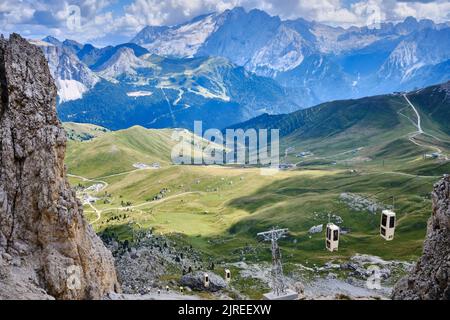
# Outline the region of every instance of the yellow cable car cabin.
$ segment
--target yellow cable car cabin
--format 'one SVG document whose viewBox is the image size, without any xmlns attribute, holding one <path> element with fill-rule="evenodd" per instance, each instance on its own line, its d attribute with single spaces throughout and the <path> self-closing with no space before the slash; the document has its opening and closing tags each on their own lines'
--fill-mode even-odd
<svg viewBox="0 0 450 320">
<path fill-rule="evenodd" d="M 394 239 L 395 228 L 396 220 L 396 213 L 390 210 L 383 210 L 382 212 L 380 226 L 380 234 L 385 240 L 390 241 Z"/>
<path fill-rule="evenodd" d="M 326 248 L 331 252 L 336 251 L 338 250 L 340 233 L 340 228 L 336 225 L 332 223 L 328 223 L 330 224 L 327 224 L 326 233 Z"/>
</svg>

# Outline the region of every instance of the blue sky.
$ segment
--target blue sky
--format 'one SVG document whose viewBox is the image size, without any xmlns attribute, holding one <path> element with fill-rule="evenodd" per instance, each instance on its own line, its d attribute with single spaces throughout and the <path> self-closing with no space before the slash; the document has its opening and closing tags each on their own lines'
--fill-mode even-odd
<svg viewBox="0 0 450 320">
<path fill-rule="evenodd" d="M 215 11 L 223 11 L 237 6 L 241 6 L 248 10 L 255 8 L 261 9 L 272 15 L 278 15 L 283 19 L 294 19 L 300 17 L 329 24 L 347 27 L 351 25 L 364 25 L 367 21 L 368 12 L 377 11 L 382 21 L 398 22 L 408 16 L 413 16 L 419 19 L 428 18 L 440 23 L 450 21 L 450 0 L 438 0 L 434 1 L 426 0 L 417 1 L 405 0 L 400 1 L 390 0 L 231 0 L 168 0 L 164 1 L 152 0 L 0 0 L 0 32 L 6 34 L 17 32 L 29 38 L 41 38 L 47 35 L 51 35 L 61 39 L 70 38 L 83 42 L 90 42 L 97 45 L 115 44 L 128 41 L 141 29 L 147 25 L 172 25 L 184 22 L 198 15 Z M 77 16 L 78 11 L 80 17 L 79 24 L 73 17 Z"/>
</svg>

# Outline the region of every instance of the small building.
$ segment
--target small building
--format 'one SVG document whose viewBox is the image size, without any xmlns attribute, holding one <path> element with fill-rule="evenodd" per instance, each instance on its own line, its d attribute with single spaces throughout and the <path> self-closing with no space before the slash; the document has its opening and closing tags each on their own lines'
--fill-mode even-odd
<svg viewBox="0 0 450 320">
<path fill-rule="evenodd" d="M 394 239 L 395 228 L 396 222 L 396 213 L 390 210 L 383 210 L 382 212 L 380 224 L 380 234 L 385 240 L 390 241 Z"/>
</svg>

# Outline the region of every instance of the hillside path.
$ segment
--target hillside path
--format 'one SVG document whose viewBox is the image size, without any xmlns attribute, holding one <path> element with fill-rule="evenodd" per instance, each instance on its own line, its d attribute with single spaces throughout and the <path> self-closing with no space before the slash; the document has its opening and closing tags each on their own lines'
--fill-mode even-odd
<svg viewBox="0 0 450 320">
<path fill-rule="evenodd" d="M 404 98 L 408 104 L 413 110 L 416 115 L 417 119 L 417 123 L 416 124 L 417 130 L 414 134 L 410 136 L 409 140 L 416 145 L 422 147 L 434 149 L 437 153 L 442 154 L 442 150 L 438 147 L 434 145 L 428 144 L 421 144 L 413 139 L 422 134 L 433 138 L 439 141 L 443 141 L 442 140 L 432 135 L 427 133 L 422 129 L 421 122 L 421 118 L 419 112 L 409 99 L 406 94 L 402 94 Z M 445 158 L 448 159 L 447 155 Z"/>
<path fill-rule="evenodd" d="M 421 119 L 420 115 L 415 107 L 411 102 L 406 95 L 407 94 L 403 94 L 403 96 L 404 98 L 411 107 L 415 113 L 417 117 L 417 122 L 416 127 L 417 125 L 418 133 L 420 134 L 424 133 L 424 132 L 421 126 Z"/>
</svg>

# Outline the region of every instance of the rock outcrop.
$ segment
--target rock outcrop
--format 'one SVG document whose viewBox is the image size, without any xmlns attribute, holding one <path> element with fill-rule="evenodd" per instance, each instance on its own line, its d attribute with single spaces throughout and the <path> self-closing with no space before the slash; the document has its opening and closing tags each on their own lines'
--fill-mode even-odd
<svg viewBox="0 0 450 320">
<path fill-rule="evenodd" d="M 420 299 L 435 300 L 450 300 L 450 176 L 446 175 L 442 180 L 435 184 L 432 196 L 433 207 L 432 212 L 432 217 L 429 219 L 426 239 L 424 243 L 423 254 L 411 274 L 403 278 L 398 282 L 393 291 L 393 299 L 399 299 L 416 300 Z"/>
<path fill-rule="evenodd" d="M 42 51 L 15 33 L 7 40 L 0 38 L 0 95 L 1 99 L 0 112 L 0 299 L 99 299 L 108 293 L 120 290 L 117 279 L 112 256 L 97 236 L 88 222 L 84 219 L 82 206 L 67 182 L 64 164 L 66 144 L 66 135 L 56 115 L 56 88 Z"/>
<path fill-rule="evenodd" d="M 205 287 L 205 272 L 197 271 L 198 272 L 190 273 L 185 275 L 181 277 L 180 284 L 183 286 L 188 287 L 193 290 L 204 291 L 216 292 L 224 289 L 227 285 L 224 279 L 212 272 L 207 272 L 209 280 L 209 285 Z"/>
</svg>

